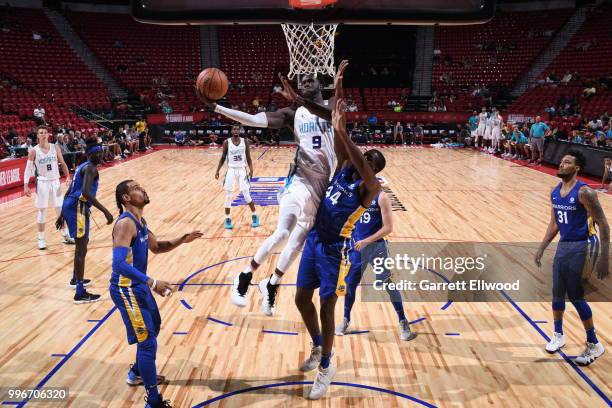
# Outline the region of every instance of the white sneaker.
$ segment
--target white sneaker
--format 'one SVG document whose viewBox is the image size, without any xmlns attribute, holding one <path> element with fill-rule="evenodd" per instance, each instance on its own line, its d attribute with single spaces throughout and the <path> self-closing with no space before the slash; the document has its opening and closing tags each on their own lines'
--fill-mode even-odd
<svg viewBox="0 0 612 408">
<path fill-rule="evenodd" d="M 68 244 L 70 245 L 75 244 L 75 240 L 71 237 L 68 235 L 63 235 L 63 242 L 64 244 Z"/>
<path fill-rule="evenodd" d="M 604 348 L 601 342 L 595 343 L 597 344 L 587 342 L 585 350 L 583 351 L 581 355 L 577 356 L 574 360 L 575 363 L 582 366 L 587 366 L 593 362 L 599 357 L 604 354 Z"/>
<path fill-rule="evenodd" d="M 38 248 L 39 250 L 43 250 L 46 249 L 46 242 L 44 238 L 38 238 L 37 241 Z"/>
<path fill-rule="evenodd" d="M 299 368 L 300 371 L 304 372 L 308 372 L 316 368 L 320 363 L 322 356 L 322 346 L 313 346 L 311 350 L 310 356 L 303 362 Z"/>
<path fill-rule="evenodd" d="M 554 332 L 552 337 L 550 341 L 546 346 L 545 348 L 548 353 L 554 353 L 556 352 L 564 346 L 565 346 L 566 340 L 565 335 L 560 333 Z"/>
<path fill-rule="evenodd" d="M 350 322 L 349 320 L 343 317 L 343 319 L 341 323 L 336 326 L 335 331 L 335 335 L 339 336 L 343 336 L 347 333 Z"/>
<path fill-rule="evenodd" d="M 231 302 L 235 305 L 241 307 L 245 307 L 247 303 L 246 297 L 252 277 L 252 273 L 246 273 L 240 272 L 233 280 L 231 294 Z"/>
<path fill-rule="evenodd" d="M 270 284 L 270 278 L 266 278 L 260 282 L 258 286 L 262 296 L 262 301 L 261 306 L 263 313 L 267 316 L 273 316 L 275 312 L 275 308 L 276 296 L 279 285 L 274 285 Z"/>
<path fill-rule="evenodd" d="M 319 368 L 308 397 L 309 399 L 314 400 L 320 399 L 322 397 L 326 394 L 329 387 L 336 372 L 336 368 L 331 365 L 327 369 Z"/>
<path fill-rule="evenodd" d="M 400 330 L 400 339 L 403 341 L 409 341 L 415 338 L 416 336 L 415 334 L 411 332 L 409 324 L 407 320 L 402 320 L 399 322 Z"/>
</svg>

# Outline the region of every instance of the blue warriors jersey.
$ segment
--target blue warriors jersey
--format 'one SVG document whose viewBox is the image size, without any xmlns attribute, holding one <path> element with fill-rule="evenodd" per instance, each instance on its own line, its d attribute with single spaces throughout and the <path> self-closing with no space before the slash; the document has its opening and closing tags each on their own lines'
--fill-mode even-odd
<svg viewBox="0 0 612 408">
<path fill-rule="evenodd" d="M 363 214 L 355 226 L 355 230 L 353 236 L 354 240 L 357 241 L 362 240 L 373 235 L 380 230 L 383 226 L 382 213 L 379 204 L 379 199 L 380 195 L 376 195 L 378 196 L 372 201 L 372 205 Z M 378 241 L 384 241 L 383 237 Z"/>
<path fill-rule="evenodd" d="M 140 223 L 131 213 L 125 211 L 118 217 L 117 221 L 126 218 L 132 219 L 137 229 L 136 235 L 132 241 L 126 261 L 139 271 L 146 275 L 148 262 L 148 229 L 144 217 Z M 129 287 L 141 284 L 133 281 L 127 277 L 122 275 L 117 271 L 113 269 L 110 281 L 111 285 L 117 285 L 120 287 Z"/>
<path fill-rule="evenodd" d="M 555 188 L 551 194 L 551 201 L 557 225 L 559 229 L 560 237 L 560 241 L 585 241 L 589 239 L 589 236 L 596 234 L 595 228 L 585 208 L 579 201 L 579 189 L 587 184 L 578 180 L 573 189 L 563 198 L 560 193 L 562 182 Z"/>
<path fill-rule="evenodd" d="M 77 169 L 76 169 L 74 178 L 71 184 L 69 192 L 66 198 L 71 198 L 75 200 L 86 201 L 82 193 L 83 186 L 84 180 L 84 169 L 89 165 L 93 165 L 89 160 L 79 165 Z M 91 187 L 91 195 L 96 196 L 99 180 L 99 175 L 94 180 Z M 88 205 L 92 205 L 89 202 Z"/>
<path fill-rule="evenodd" d="M 318 210 L 315 225 L 319 238 L 324 243 L 328 243 L 341 241 L 347 238 L 351 238 L 355 224 L 367 209 L 361 205 L 358 188 L 362 180 L 353 180 L 354 169 L 351 167 L 345 167 L 334 176 L 329 185 L 324 198 L 321 203 Z"/>
</svg>

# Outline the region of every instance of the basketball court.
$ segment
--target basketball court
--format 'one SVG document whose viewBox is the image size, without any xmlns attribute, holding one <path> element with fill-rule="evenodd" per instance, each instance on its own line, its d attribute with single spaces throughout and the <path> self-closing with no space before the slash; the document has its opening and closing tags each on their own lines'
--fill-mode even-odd
<svg viewBox="0 0 612 408">
<path fill-rule="evenodd" d="M 290 406 L 329 407 L 479 406 L 602 407 L 609 405 L 611 362 L 605 356 L 589 367 L 577 367 L 567 359 L 582 350 L 584 333 L 577 315 L 572 309 L 567 314 L 568 343 L 563 352 L 551 355 L 543 351 L 552 322 L 548 302 L 500 302 L 478 303 L 450 302 L 406 303 L 406 312 L 417 338 L 409 342 L 399 341 L 395 313 L 387 303 L 355 302 L 351 335 L 335 338 L 335 355 L 338 371 L 327 398 L 312 402 L 302 398 L 310 378 L 296 369 L 310 350 L 309 339 L 293 301 L 297 262 L 292 266 L 279 293 L 277 313 L 272 319 L 261 314 L 257 290 L 250 290 L 250 308 L 239 309 L 229 303 L 231 278 L 241 270 L 260 244 L 274 229 L 278 207 L 272 204 L 260 208 L 262 227 L 252 230 L 247 206 L 234 207 L 235 230 L 224 231 L 219 209 L 224 205 L 221 184 L 212 178 L 221 149 L 163 149 L 100 171 L 99 199 L 112 208 L 115 184 L 129 177 L 137 180 L 148 192 L 152 201 L 144 213 L 150 229 L 162 240 L 196 228 L 204 232 L 204 238 L 168 254 L 150 255 L 149 274 L 176 284 L 174 296 L 158 299 L 163 321 L 157 359 L 158 370 L 170 381 L 159 390 L 178 407 L 213 406 L 238 407 Z M 74 307 L 67 281 L 71 275 L 73 248 L 62 245 L 58 234 L 49 233 L 47 252 L 33 248 L 30 231 L 23 231 L 35 214 L 29 198 L 23 197 L 0 205 L 4 254 L 1 261 L 0 385 L 26 387 L 69 387 L 69 401 L 50 403 L 32 401 L 17 406 L 72 407 L 141 407 L 142 387 L 128 387 L 123 380 L 136 348 L 125 343 L 125 329 L 107 291 L 111 256 L 111 226 L 105 226 L 101 214 L 94 210 L 86 273 L 96 293 L 105 293 L 102 302 Z M 390 242 L 425 242 L 458 241 L 532 243 L 541 240 L 549 217 L 548 193 L 558 179 L 542 172 L 469 151 L 416 148 L 384 148 L 389 165 L 380 175 L 406 211 L 394 211 L 395 227 Z M 256 177 L 270 177 L 257 185 L 259 189 L 275 188 L 274 178 L 284 176 L 295 151 L 291 148 L 257 148 L 252 151 Z M 609 303 L 592 303 L 601 341 L 608 344 L 612 327 Z M 256 273 L 255 282 L 272 273 L 276 260 L 275 255 Z M 612 214 L 611 196 L 599 195 L 605 211 Z M 337 307 L 336 320 L 341 317 L 341 307 Z"/>
</svg>

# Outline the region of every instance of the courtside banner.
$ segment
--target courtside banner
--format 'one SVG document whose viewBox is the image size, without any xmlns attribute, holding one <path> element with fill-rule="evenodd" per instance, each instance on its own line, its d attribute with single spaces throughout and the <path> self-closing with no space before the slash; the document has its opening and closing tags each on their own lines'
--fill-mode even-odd
<svg viewBox="0 0 612 408">
<path fill-rule="evenodd" d="M 27 160 L 28 159 L 24 157 L 19 159 L 9 160 L 0 162 L 0 191 L 9 189 L 23 184 L 23 178 Z"/>
<path fill-rule="evenodd" d="M 386 302 L 394 291 L 398 291 L 405 302 L 463 302 L 527 301 L 548 302 L 553 301 L 553 285 L 556 291 L 554 298 L 564 295 L 557 290 L 565 286 L 567 290 L 562 290 L 569 301 L 568 292 L 582 294 L 585 300 L 593 302 L 612 302 L 612 279 L 600 279 L 602 271 L 601 244 L 596 238 L 582 242 L 558 242 L 550 244 L 543 254 L 537 266 L 535 259 L 540 243 L 530 242 L 510 243 L 456 242 L 423 242 L 419 243 L 391 242 L 387 244 L 388 252 L 382 243 L 374 243 L 354 252 L 353 265 L 358 264 L 348 275 L 362 273 L 360 289 L 363 301 Z M 350 275 L 346 282 L 352 281 Z"/>
</svg>

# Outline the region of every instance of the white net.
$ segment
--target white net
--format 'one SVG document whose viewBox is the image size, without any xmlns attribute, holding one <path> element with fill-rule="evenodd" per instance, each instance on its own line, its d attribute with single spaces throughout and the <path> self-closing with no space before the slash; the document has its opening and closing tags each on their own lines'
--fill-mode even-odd
<svg viewBox="0 0 612 408">
<path fill-rule="evenodd" d="M 334 59 L 334 42 L 337 24 L 325 25 L 320 25 L 312 24 L 308 25 L 288 24 L 282 24 L 290 55 L 290 71 L 288 75 L 289 79 L 306 74 L 319 74 L 328 75 L 333 77 L 335 74 Z"/>
</svg>

